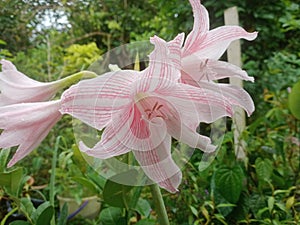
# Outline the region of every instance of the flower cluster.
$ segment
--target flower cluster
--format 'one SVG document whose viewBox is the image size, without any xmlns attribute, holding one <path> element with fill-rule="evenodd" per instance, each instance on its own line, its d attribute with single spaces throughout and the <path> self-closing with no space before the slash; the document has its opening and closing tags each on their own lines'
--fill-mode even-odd
<svg viewBox="0 0 300 225">
<path fill-rule="evenodd" d="M 172 137 L 190 146 L 209 153 L 216 149 L 208 137 L 199 134 L 196 130 L 200 122 L 210 123 L 215 121 L 221 117 L 233 115 L 235 106 L 242 107 L 250 115 L 254 110 L 254 104 L 248 93 L 240 87 L 214 82 L 227 77 L 237 77 L 244 80 L 253 81 L 242 69 L 219 59 L 232 41 L 242 38 L 252 40 L 256 38 L 257 32 L 249 33 L 239 26 L 223 26 L 209 31 L 209 14 L 199 0 L 190 0 L 193 9 L 194 19 L 193 29 L 184 40 L 184 33 L 179 34 L 172 40 L 168 42 L 156 36 L 152 37 L 150 41 L 154 46 L 154 50 L 149 56 L 149 66 L 142 71 L 124 70 L 105 73 L 100 76 L 79 82 L 63 92 L 60 100 L 49 101 L 58 90 L 71 82 L 64 80 L 48 83 L 41 83 L 30 79 L 16 70 L 10 62 L 2 60 L 2 72 L 0 76 L 0 129 L 3 130 L 0 137 L 0 148 L 7 148 L 13 146 L 20 146 L 9 164 L 11 166 L 27 155 L 44 139 L 53 125 L 60 119 L 63 114 L 68 114 L 99 130 L 104 129 L 100 140 L 94 147 L 90 148 L 83 143 L 79 143 L 80 150 L 91 156 L 104 159 L 132 152 L 147 176 L 162 187 L 171 192 L 176 192 L 181 181 L 181 171 L 172 158 L 171 151 L 171 143 Z"/>
</svg>

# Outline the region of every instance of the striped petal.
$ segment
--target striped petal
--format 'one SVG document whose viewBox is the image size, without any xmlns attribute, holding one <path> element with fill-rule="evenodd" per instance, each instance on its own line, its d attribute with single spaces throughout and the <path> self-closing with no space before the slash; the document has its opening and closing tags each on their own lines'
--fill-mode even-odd
<svg viewBox="0 0 300 225">
<path fill-rule="evenodd" d="M 198 42 L 194 42 L 192 48 L 184 48 L 184 57 L 188 57 L 194 54 L 199 58 L 208 59 L 213 59 L 218 60 L 224 53 L 232 41 L 237 40 L 242 38 L 250 41 L 255 39 L 257 36 L 257 32 L 250 33 L 246 31 L 241 27 L 237 26 L 223 26 L 214 29 L 208 32 L 205 36 L 205 38 L 203 38 Z M 189 61 L 189 58 L 185 59 Z"/>
<path fill-rule="evenodd" d="M 191 128 L 194 129 L 198 126 L 200 122 L 204 122 L 209 123 L 213 122 L 222 117 L 227 116 L 233 116 L 232 102 L 228 99 L 224 98 L 223 92 L 218 88 L 217 84 L 211 88 L 206 88 L 205 84 L 201 86 L 195 87 L 190 85 L 184 84 L 178 84 L 168 89 L 164 89 L 159 92 L 160 96 L 165 96 L 164 98 L 173 105 L 180 114 L 180 119 L 184 121 L 185 124 L 192 124 Z M 215 84 L 208 84 L 209 86 Z"/>
<path fill-rule="evenodd" d="M 188 75 L 188 76 L 181 75 L 183 76 L 181 78 L 185 84 L 186 83 L 197 86 L 194 82 L 204 81 L 208 81 L 217 80 L 230 77 L 234 77 L 253 82 L 254 78 L 248 76 L 247 72 L 243 70 L 239 67 L 234 65 L 227 62 L 220 61 L 200 58 L 195 55 L 190 56 L 192 57 L 187 57 L 182 60 L 182 69 L 184 73 Z"/>
<path fill-rule="evenodd" d="M 184 49 L 184 56 L 193 52 L 199 45 L 202 42 L 206 35 L 209 30 L 209 16 L 208 12 L 204 6 L 203 6 L 199 0 L 190 0 L 190 4 L 191 4 L 193 10 L 194 22 L 192 31 L 189 34 L 185 42 Z"/>
<path fill-rule="evenodd" d="M 147 151 L 155 148 L 162 143 L 164 139 L 167 134 L 167 132 L 165 124 L 161 118 L 155 118 L 150 120 L 145 118 L 144 117 L 139 108 L 135 105 L 131 110 L 125 110 L 117 115 L 113 116 L 112 125 L 111 125 L 115 131 L 115 136 L 123 145 L 132 150 Z"/>
<path fill-rule="evenodd" d="M 172 158 L 171 151 L 171 136 L 167 135 L 162 143 L 153 150 L 145 151 L 133 151 L 135 157 L 139 163 L 143 170 L 147 176 L 161 187 L 172 193 L 178 192 L 178 187 L 180 183 L 182 178 L 182 174 L 178 166 L 177 166 Z"/>
<path fill-rule="evenodd" d="M 58 121 L 61 117 L 61 114 L 59 113 L 60 101 L 52 101 L 50 102 L 30 103 L 18 104 L 0 107 L 0 129 L 4 129 L 3 130 L 0 136 L 0 148 L 7 148 L 15 146 L 19 146 L 16 152 L 11 160 L 8 164 L 9 167 L 14 165 L 15 163 L 23 158 L 30 153 L 33 149 L 37 147 L 47 135 L 51 129 Z"/>
<path fill-rule="evenodd" d="M 168 43 L 159 37 L 155 36 L 150 39 L 151 43 L 155 45 L 155 48 L 149 57 L 150 59 L 149 66 L 145 70 L 141 72 L 142 76 L 141 78 L 141 82 L 137 83 L 135 89 L 135 94 L 141 92 L 155 92 L 155 90 L 159 89 L 166 86 L 171 82 L 177 82 L 180 78 L 180 71 L 178 68 L 179 65 L 175 65 L 170 58 L 174 59 L 174 63 L 180 59 L 180 49 L 182 42 L 183 35 L 179 35 L 176 40 L 170 44 L 172 51 L 168 48 Z"/>
<path fill-rule="evenodd" d="M 250 95 L 242 88 L 233 85 L 227 84 L 223 84 L 219 83 L 217 84 L 210 82 L 200 82 L 197 84 L 201 87 L 205 87 L 205 88 L 208 92 L 208 90 L 212 92 L 219 92 L 220 96 L 221 97 L 226 101 L 230 102 L 232 106 L 231 107 L 234 111 L 233 106 L 237 106 L 242 107 L 247 113 L 249 117 L 252 114 L 255 109 L 255 107 L 252 99 Z"/>
<path fill-rule="evenodd" d="M 139 72 L 135 71 L 125 71 L 110 72 L 96 78 L 82 81 L 65 91 L 62 96 L 62 105 L 60 111 L 64 114 L 69 114 L 74 117 L 97 129 L 101 130 L 111 122 L 112 116 L 128 106 L 132 102 L 131 95 L 131 91 L 130 87 L 135 80 L 139 77 Z"/>
<path fill-rule="evenodd" d="M 98 158 L 103 159 L 111 158 L 112 157 L 122 155 L 132 150 L 128 148 L 117 138 L 116 137 L 116 128 L 115 130 L 113 126 L 107 126 L 104 131 L 101 137 L 101 139 L 94 147 L 90 148 L 86 146 L 83 142 L 80 142 L 79 145 L 80 150 L 84 152 L 88 155 Z"/>
<path fill-rule="evenodd" d="M 17 70 L 15 66 L 9 61 L 1 59 L 0 63 L 2 64 L 2 72 L 0 72 L 0 106 L 4 106 L 9 105 L 20 103 L 39 102 L 47 101 L 51 99 L 57 92 L 83 78 L 88 78 L 96 76 L 94 73 L 87 71 L 83 71 L 73 75 L 67 77 L 63 79 L 51 82 L 44 82 L 46 83 L 36 81 L 30 78 Z"/>
</svg>

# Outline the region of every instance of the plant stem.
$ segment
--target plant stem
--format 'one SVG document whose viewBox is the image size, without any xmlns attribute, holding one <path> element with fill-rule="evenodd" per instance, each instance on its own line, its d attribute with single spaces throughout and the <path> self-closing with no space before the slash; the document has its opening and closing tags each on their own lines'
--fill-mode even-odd
<svg viewBox="0 0 300 225">
<path fill-rule="evenodd" d="M 56 138 L 56 142 L 54 148 L 52 159 L 51 172 L 49 188 L 50 188 L 49 198 L 50 204 L 54 207 L 55 189 L 55 175 L 57 159 L 57 155 L 59 144 L 61 137 L 62 136 L 60 136 Z M 51 225 L 55 225 L 55 212 L 51 221 Z"/>
<path fill-rule="evenodd" d="M 167 212 L 165 206 L 160 189 L 158 185 L 156 184 L 152 184 L 154 185 L 150 185 L 151 190 L 153 199 L 154 199 L 154 203 L 156 208 L 156 211 L 158 216 L 158 220 L 160 225 L 169 225 L 169 222 Z"/>
<path fill-rule="evenodd" d="M 5 215 L 5 216 L 1 221 L 0 225 L 5 225 L 8 218 L 14 213 L 18 210 L 18 207 L 17 207 L 13 209 Z"/>
<path fill-rule="evenodd" d="M 56 81 L 60 87 L 61 88 L 69 87 L 70 86 L 78 82 L 82 79 L 89 79 L 97 77 L 97 74 L 91 71 L 81 71 L 79 72 L 74 74 L 57 81 Z"/>
</svg>

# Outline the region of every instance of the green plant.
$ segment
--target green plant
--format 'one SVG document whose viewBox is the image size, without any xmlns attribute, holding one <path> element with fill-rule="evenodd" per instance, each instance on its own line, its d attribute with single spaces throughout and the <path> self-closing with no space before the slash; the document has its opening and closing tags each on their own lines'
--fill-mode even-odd
<svg viewBox="0 0 300 225">
<path fill-rule="evenodd" d="M 26 185 L 26 183 L 30 177 L 26 175 L 25 170 L 21 167 L 9 169 L 7 171 L 6 166 L 7 162 L 10 153 L 10 149 L 5 149 L 0 152 L 0 191 L 1 193 L 0 200 L 4 200 L 11 203 L 12 209 L 3 217 L 1 221 L 1 225 L 4 225 L 10 216 L 14 213 L 18 211 L 26 217 L 27 221 L 17 220 L 9 224 L 20 225 L 35 225 L 50 224 L 50 222 L 54 213 L 54 207 L 47 200 L 37 207 L 34 206 L 30 197 L 28 194 L 24 196 L 22 194 L 23 189 Z"/>
<path fill-rule="evenodd" d="M 73 145 L 72 148 L 68 148 L 62 138 L 63 145 L 60 145 L 61 152 L 58 156 L 58 164 L 55 170 L 56 186 L 56 192 L 60 195 L 66 197 L 70 197 L 75 198 L 79 203 L 83 197 L 95 195 L 100 195 L 104 180 L 94 178 L 93 180 L 90 178 L 95 176 L 95 172 L 88 164 L 81 154 L 82 154 L 76 145 Z"/>
</svg>

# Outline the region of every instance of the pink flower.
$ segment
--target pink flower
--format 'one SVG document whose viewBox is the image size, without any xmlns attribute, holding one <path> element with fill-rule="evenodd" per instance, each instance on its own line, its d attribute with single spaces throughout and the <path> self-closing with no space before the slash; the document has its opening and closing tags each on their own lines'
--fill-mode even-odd
<svg viewBox="0 0 300 225">
<path fill-rule="evenodd" d="M 249 40 L 254 40 L 257 36 L 257 32 L 249 33 L 245 31 L 242 27 L 236 26 L 223 26 L 209 31 L 209 19 L 208 12 L 199 0 L 190 0 L 193 9 L 194 17 L 194 24 L 193 29 L 187 37 L 181 50 L 180 58 L 178 58 L 176 43 L 183 45 L 181 37 L 182 34 L 167 44 L 171 53 L 170 58 L 174 65 L 181 70 L 181 82 L 198 87 L 203 87 L 208 90 L 219 93 L 223 95 L 222 99 L 226 99 L 234 105 L 244 108 L 249 116 L 254 110 L 254 104 L 249 94 L 241 88 L 232 85 L 213 82 L 213 81 L 229 77 L 237 77 L 244 80 L 254 81 L 254 77 L 249 77 L 247 73 L 239 67 L 229 63 L 218 60 L 223 54 L 232 41 L 242 38 Z M 216 113 L 215 118 L 216 119 L 221 116 Z"/>
<path fill-rule="evenodd" d="M 169 51 L 170 44 L 156 37 L 150 40 L 155 46 L 155 50 L 151 53 L 149 67 L 141 72 L 129 70 L 125 70 L 107 73 L 96 78 L 80 82 L 64 92 L 62 97 L 61 114 L 69 114 L 95 128 L 100 130 L 105 128 L 100 141 L 93 148 L 89 148 L 81 142 L 79 148 L 89 155 L 103 159 L 113 157 L 133 151 L 134 155 L 148 177 L 170 192 L 176 192 L 182 176 L 180 169 L 173 160 L 171 154 L 171 141 L 172 137 L 192 147 L 201 149 L 207 152 L 215 151 L 215 146 L 211 145 L 210 139 L 197 133 L 196 129 L 200 121 L 214 122 L 214 115 L 223 116 L 232 116 L 232 104 L 219 93 L 201 86 L 196 87 L 178 82 L 180 78 L 180 72 L 169 59 L 180 59 L 180 49 L 183 36 L 179 35 L 175 41 L 171 43 L 173 50 Z"/>
<path fill-rule="evenodd" d="M 73 83 L 81 79 L 85 75 L 88 77 L 95 74 L 85 71 L 81 72 L 57 81 L 46 83 L 36 81 L 30 78 L 18 71 L 14 65 L 9 61 L 2 59 L 0 62 L 2 65 L 2 72 L 0 72 L 0 106 L 2 106 L 19 103 L 48 101 L 60 90 Z"/>
<path fill-rule="evenodd" d="M 182 78 L 183 82 L 190 83 L 194 81 L 198 82 L 204 80 L 208 81 L 212 80 L 216 80 L 228 77 L 238 77 L 245 80 L 254 81 L 253 77 L 249 77 L 245 71 L 234 65 L 224 62 L 218 60 L 226 50 L 232 41 L 242 38 L 249 40 L 254 40 L 257 36 L 257 32 L 249 33 L 239 26 L 222 26 L 209 31 L 209 16 L 207 11 L 203 5 L 201 4 L 199 0 L 190 0 L 193 9 L 194 19 L 194 25 L 192 30 L 187 37 L 182 50 L 182 58 L 181 62 L 182 68 Z"/>
<path fill-rule="evenodd" d="M 19 146 L 16 152 L 13 157 L 8 164 L 8 168 L 12 166 L 17 162 L 26 156 L 35 148 L 36 148 L 47 135 L 51 129 L 61 117 L 59 110 L 60 106 L 60 101 L 48 101 L 50 102 L 28 103 L 24 103 L 11 105 L 0 107 L 0 130 L 2 130 L 0 137 L 0 148 L 7 148 L 15 146 Z"/>
</svg>

